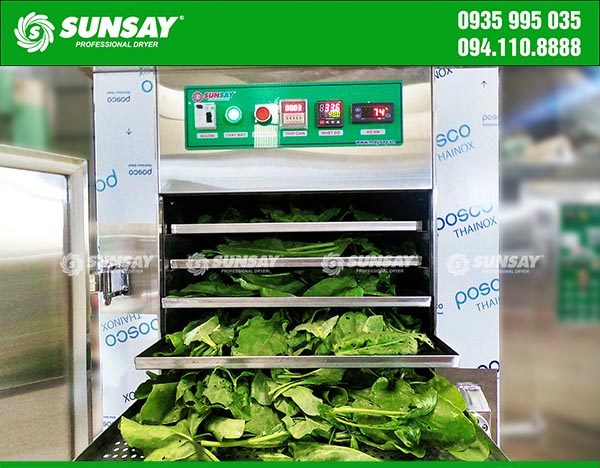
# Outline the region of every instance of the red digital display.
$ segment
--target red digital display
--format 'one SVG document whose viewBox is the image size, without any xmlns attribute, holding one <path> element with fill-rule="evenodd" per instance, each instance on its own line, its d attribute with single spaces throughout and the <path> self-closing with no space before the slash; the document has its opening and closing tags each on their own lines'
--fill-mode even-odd
<svg viewBox="0 0 600 468">
<path fill-rule="evenodd" d="M 372 117 L 377 118 L 384 118 L 386 114 L 386 112 L 388 108 L 386 107 L 372 107 L 371 109 Z"/>
<path fill-rule="evenodd" d="M 292 113 L 303 113 L 307 112 L 305 107 L 306 103 L 305 101 L 284 101 L 283 104 L 282 109 L 283 107 L 282 112 L 287 114 Z"/>
<path fill-rule="evenodd" d="M 394 103 L 356 103 L 352 105 L 352 123 L 390 123 L 394 121 Z"/>
</svg>

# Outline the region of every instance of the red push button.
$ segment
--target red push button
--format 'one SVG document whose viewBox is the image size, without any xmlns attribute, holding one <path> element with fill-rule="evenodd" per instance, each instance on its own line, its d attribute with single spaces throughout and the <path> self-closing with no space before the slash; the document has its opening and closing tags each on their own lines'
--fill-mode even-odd
<svg viewBox="0 0 600 468">
<path fill-rule="evenodd" d="M 256 109 L 255 113 L 255 117 L 258 122 L 263 123 L 268 122 L 271 118 L 271 113 L 269 109 L 267 107 L 261 106 Z"/>
</svg>

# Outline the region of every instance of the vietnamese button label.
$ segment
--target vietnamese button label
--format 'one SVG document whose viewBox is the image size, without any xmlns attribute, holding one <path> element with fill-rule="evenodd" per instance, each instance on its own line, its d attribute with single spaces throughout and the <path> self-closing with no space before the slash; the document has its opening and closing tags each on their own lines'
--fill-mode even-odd
<svg viewBox="0 0 600 468">
<path fill-rule="evenodd" d="M 384 129 L 361 129 L 360 134 L 363 135 L 384 135 L 386 134 L 386 130 Z"/>
<path fill-rule="evenodd" d="M 343 130 L 336 129 L 332 129 L 330 130 L 319 130 L 319 136 L 342 136 L 343 134 Z"/>
<path fill-rule="evenodd" d="M 295 131 L 283 131 L 283 133 L 282 133 L 284 137 L 304 137 L 308 135 L 308 132 L 305 130 L 297 130 Z"/>
<path fill-rule="evenodd" d="M 223 138 L 247 138 L 248 136 L 248 132 L 225 132 L 223 136 L 225 137 Z"/>
<path fill-rule="evenodd" d="M 218 133 L 198 133 L 197 136 L 200 139 L 217 139 L 218 137 Z"/>
</svg>

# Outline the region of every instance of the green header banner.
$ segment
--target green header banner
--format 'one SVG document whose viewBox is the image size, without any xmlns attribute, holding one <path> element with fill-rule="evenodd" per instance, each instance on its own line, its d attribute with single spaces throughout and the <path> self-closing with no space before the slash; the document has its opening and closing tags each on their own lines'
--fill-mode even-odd
<svg viewBox="0 0 600 468">
<path fill-rule="evenodd" d="M 1 30 L 0 65 L 368 65 L 599 65 L 599 1 L 591 1 L 227 1 L 19 1 L 0 1 Z"/>
</svg>

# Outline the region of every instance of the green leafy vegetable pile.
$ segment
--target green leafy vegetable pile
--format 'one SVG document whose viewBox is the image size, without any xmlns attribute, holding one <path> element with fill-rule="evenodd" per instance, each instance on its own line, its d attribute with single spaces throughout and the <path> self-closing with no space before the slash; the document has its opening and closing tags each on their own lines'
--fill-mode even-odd
<svg viewBox="0 0 600 468">
<path fill-rule="evenodd" d="M 462 460 L 486 460 L 490 454 L 487 440 L 476 428 L 476 423 L 465 413 L 466 405 L 459 392 L 445 379 L 439 376 L 423 377 L 410 370 L 365 370 L 319 369 L 302 374 L 283 369 L 232 371 L 216 369 L 188 373 L 172 372 L 159 376 L 153 375 L 136 390 L 135 397 L 144 402 L 140 411 L 131 419 L 121 418 L 120 429 L 123 437 L 131 447 L 141 450 L 148 461 L 173 460 L 209 460 L 231 459 L 243 449 L 264 460 L 333 461 L 374 461 L 387 452 L 396 452 L 394 456 L 408 458 L 454 458 Z"/>
<path fill-rule="evenodd" d="M 199 224 L 208 223 L 228 223 L 249 222 L 253 223 L 268 222 L 320 222 L 343 221 L 389 221 L 391 219 L 384 216 L 365 211 L 355 209 L 351 206 L 346 209 L 336 208 L 332 208 L 326 209 L 318 213 L 316 211 L 308 209 L 303 209 L 290 205 L 289 210 L 284 210 L 276 208 L 261 208 L 262 216 L 248 219 L 248 217 L 243 215 L 238 209 L 230 207 L 226 209 L 219 215 L 214 216 L 209 214 L 204 214 L 199 217 L 197 221 Z"/>
<path fill-rule="evenodd" d="M 183 330 L 165 336 L 166 340 L 171 347 L 170 351 L 158 352 L 156 356 L 269 356 L 284 355 L 295 356 L 304 354 L 315 355 L 416 355 L 422 346 L 435 347 L 427 335 L 418 331 L 418 323 L 411 317 L 388 311 L 385 315 L 377 315 L 368 309 L 361 311 L 351 311 L 338 315 L 331 316 L 328 309 L 305 314 L 300 321 L 292 319 L 286 311 L 275 311 L 268 320 L 259 310 L 247 309 L 241 313 L 239 318 L 228 320 L 216 315 L 204 320 L 191 321 Z"/>
<path fill-rule="evenodd" d="M 227 274 L 212 272 L 199 282 L 188 285 L 180 290 L 171 290 L 168 294 L 172 297 L 239 297 L 260 296 L 264 297 L 325 296 L 386 296 L 395 295 L 396 287 L 389 271 L 382 271 L 374 274 L 354 269 L 342 270 L 338 276 L 329 276 L 321 270 L 297 270 L 290 272 L 261 274 L 246 272 L 242 272 Z"/>
<path fill-rule="evenodd" d="M 313 242 L 287 241 L 271 237 L 247 240 L 226 238 L 225 243 L 219 244 L 213 249 L 204 249 L 201 253 L 208 257 L 216 255 L 233 256 L 266 256 L 292 258 L 301 257 L 320 257 L 330 255 L 363 255 L 368 256 L 395 255 L 416 255 L 415 243 L 408 241 L 403 243 L 399 246 L 385 245 L 379 245 L 364 238 L 342 238 L 326 242 Z"/>
</svg>

